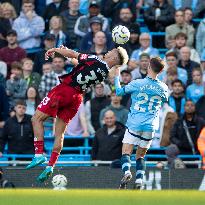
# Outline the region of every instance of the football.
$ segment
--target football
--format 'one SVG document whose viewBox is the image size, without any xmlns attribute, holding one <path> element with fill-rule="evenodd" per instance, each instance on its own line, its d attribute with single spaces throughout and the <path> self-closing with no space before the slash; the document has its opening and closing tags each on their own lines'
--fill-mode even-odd
<svg viewBox="0 0 205 205">
<path fill-rule="evenodd" d="M 114 27 L 112 31 L 112 37 L 113 41 L 117 44 L 124 44 L 128 41 L 130 37 L 130 33 L 128 28 L 124 26 L 120 25 L 119 25 L 115 27 Z"/>
<path fill-rule="evenodd" d="M 52 183 L 55 189 L 56 187 L 61 188 L 66 187 L 67 183 L 67 178 L 63 175 L 62 175 L 58 174 L 60 175 L 55 175 L 52 179 Z"/>
</svg>

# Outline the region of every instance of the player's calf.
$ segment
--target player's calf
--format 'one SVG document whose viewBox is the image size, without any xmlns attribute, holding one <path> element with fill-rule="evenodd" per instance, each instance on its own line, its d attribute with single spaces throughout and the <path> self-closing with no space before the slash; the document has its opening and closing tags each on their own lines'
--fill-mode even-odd
<svg viewBox="0 0 205 205">
<path fill-rule="evenodd" d="M 131 180 L 132 176 L 130 169 L 131 165 L 130 155 L 126 154 L 123 154 L 121 158 L 122 170 L 124 173 L 123 177 L 122 178 L 120 183 L 120 187 L 118 188 L 122 189 L 126 189 L 127 185 L 127 183 Z"/>
</svg>

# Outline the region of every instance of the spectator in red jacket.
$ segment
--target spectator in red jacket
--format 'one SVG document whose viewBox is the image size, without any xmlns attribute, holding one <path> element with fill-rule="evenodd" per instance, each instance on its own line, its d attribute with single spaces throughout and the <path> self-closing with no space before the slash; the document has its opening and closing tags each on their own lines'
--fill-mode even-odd
<svg viewBox="0 0 205 205">
<path fill-rule="evenodd" d="M 8 46 L 4 47 L 0 49 L 0 59 L 5 62 L 7 63 L 8 67 L 9 68 L 11 64 L 15 61 L 20 61 L 24 58 L 26 57 L 26 53 L 24 49 L 20 47 L 19 46 L 17 42 L 17 34 L 15 30 L 9 30 L 7 34 L 6 39 L 8 43 Z"/>
</svg>

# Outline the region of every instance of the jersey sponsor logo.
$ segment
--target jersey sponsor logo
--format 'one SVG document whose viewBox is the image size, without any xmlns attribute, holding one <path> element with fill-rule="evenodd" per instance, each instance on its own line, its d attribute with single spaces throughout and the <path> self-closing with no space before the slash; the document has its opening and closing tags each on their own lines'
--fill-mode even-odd
<svg viewBox="0 0 205 205">
<path fill-rule="evenodd" d="M 80 60 L 85 60 L 89 57 L 88 56 L 87 54 L 83 54 L 80 56 Z"/>
</svg>

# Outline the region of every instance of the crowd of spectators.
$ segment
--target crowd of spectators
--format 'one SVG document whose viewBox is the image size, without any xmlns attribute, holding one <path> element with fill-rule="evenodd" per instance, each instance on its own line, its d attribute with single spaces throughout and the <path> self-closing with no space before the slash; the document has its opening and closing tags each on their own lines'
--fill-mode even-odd
<svg viewBox="0 0 205 205">
<path fill-rule="evenodd" d="M 128 27 L 131 33 L 129 41 L 124 45 L 130 57 L 129 64 L 121 68 L 121 81 L 125 86 L 132 80 L 146 78 L 150 58 L 159 55 L 166 61 L 166 69 L 159 75 L 159 79 L 168 85 L 170 93 L 169 101 L 163 106 L 160 112 L 160 126 L 155 135 L 152 147 L 169 146 L 166 153 L 171 164 L 179 153 L 193 154 L 202 153 L 201 145 L 203 137 L 198 140 L 201 131 L 205 125 L 205 14 L 205 4 L 203 0 L 176 1 L 172 0 L 99 0 L 95 1 L 71 0 L 49 0 L 45 1 L 35 0 L 22 0 L 17 1 L 9 0 L 0 0 L 0 141 L 0 157 L 4 151 L 5 144 L 8 143 L 8 153 L 33 153 L 33 147 L 24 145 L 28 143 L 32 144 L 33 137 L 29 115 L 33 115 L 38 104 L 55 85 L 59 84 L 58 76 L 70 72 L 74 65 L 68 60 L 59 54 L 45 62 L 44 55 L 48 49 L 62 45 L 83 53 L 94 54 L 101 58 L 108 51 L 116 46 L 112 40 L 111 33 L 113 27 L 120 24 Z M 130 95 L 119 97 L 115 95 L 114 76 L 112 70 L 107 79 L 93 88 L 88 89 L 78 113 L 65 131 L 69 135 L 81 135 L 85 137 L 94 134 L 92 159 L 113 160 L 120 157 L 121 139 L 123 135 L 130 103 Z M 152 32 L 163 32 L 158 36 L 152 36 Z M 22 125 L 25 130 L 22 135 Z M 21 143 L 17 147 L 19 139 Z M 12 146 L 13 142 L 17 146 Z"/>
</svg>

